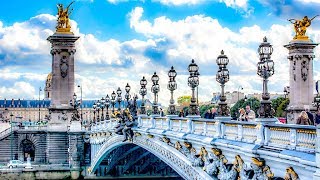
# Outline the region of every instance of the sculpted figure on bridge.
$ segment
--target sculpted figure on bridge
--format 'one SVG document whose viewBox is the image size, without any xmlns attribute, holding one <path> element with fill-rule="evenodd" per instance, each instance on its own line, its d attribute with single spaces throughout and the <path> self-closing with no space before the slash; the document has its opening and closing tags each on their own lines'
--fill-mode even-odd
<svg viewBox="0 0 320 180">
<path fill-rule="evenodd" d="M 286 173 L 284 179 L 287 180 L 299 180 L 299 176 L 298 175 L 294 170 L 292 167 L 288 167 L 286 170 Z"/>
<path fill-rule="evenodd" d="M 306 33 L 307 28 L 311 25 L 312 20 L 316 17 L 320 15 L 317 15 L 315 16 L 314 17 L 310 19 L 306 16 L 301 20 L 292 19 L 288 19 L 288 21 L 290 21 L 294 26 L 294 30 L 296 34 L 294 38 L 294 39 L 301 40 L 305 40 L 309 38 L 305 35 Z"/>
<path fill-rule="evenodd" d="M 71 26 L 70 25 L 69 15 L 70 15 L 73 9 L 69 10 L 70 6 L 75 2 L 73 1 L 65 8 L 64 9 L 62 4 L 57 4 L 58 14 L 58 18 L 57 20 L 58 22 L 56 27 L 56 31 L 62 33 L 70 33 Z"/>
<path fill-rule="evenodd" d="M 252 157 L 252 160 L 251 167 L 254 172 L 254 175 L 252 179 L 262 180 L 269 179 L 271 180 L 274 176 L 274 175 L 271 171 L 269 166 L 265 165 L 265 160 L 261 158 L 258 158 Z"/>
<path fill-rule="evenodd" d="M 197 167 L 205 165 L 204 164 L 204 163 L 202 159 L 201 153 L 201 151 L 199 155 L 198 153 L 197 155 L 196 150 L 193 146 L 190 151 L 190 153 L 188 157 L 189 160 L 191 161 L 192 165 Z"/>
<path fill-rule="evenodd" d="M 125 121 L 124 126 L 122 130 L 123 136 L 124 134 L 124 140 L 122 141 L 126 141 L 127 140 L 132 141 L 133 139 L 133 132 L 131 128 L 134 126 L 134 120 L 130 113 L 129 109 L 126 109 L 123 114 L 124 120 Z"/>
</svg>

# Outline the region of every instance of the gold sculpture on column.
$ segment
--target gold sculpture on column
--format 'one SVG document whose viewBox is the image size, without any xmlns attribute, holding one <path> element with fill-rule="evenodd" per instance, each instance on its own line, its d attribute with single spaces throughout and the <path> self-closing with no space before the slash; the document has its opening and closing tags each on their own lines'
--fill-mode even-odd
<svg viewBox="0 0 320 180">
<path fill-rule="evenodd" d="M 57 4 L 58 12 L 58 16 L 56 30 L 57 33 L 68 34 L 74 34 L 70 31 L 71 29 L 69 15 L 70 15 L 73 9 L 69 10 L 70 6 L 75 2 L 73 0 L 65 9 L 63 6 L 63 4 Z"/>
<path fill-rule="evenodd" d="M 292 19 L 288 19 L 288 21 L 292 23 L 294 26 L 294 30 L 296 34 L 294 38 L 294 40 L 308 40 L 308 36 L 305 35 L 306 33 L 307 28 L 311 25 L 312 20 L 316 17 L 320 15 L 317 15 L 315 16 L 314 17 L 310 19 L 306 16 L 301 20 Z"/>
</svg>

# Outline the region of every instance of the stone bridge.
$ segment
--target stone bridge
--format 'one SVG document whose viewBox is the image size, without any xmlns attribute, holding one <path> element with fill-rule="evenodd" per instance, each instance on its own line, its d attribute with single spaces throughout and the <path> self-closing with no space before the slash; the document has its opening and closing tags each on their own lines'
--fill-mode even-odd
<svg viewBox="0 0 320 180">
<path fill-rule="evenodd" d="M 87 170 L 88 176 L 101 176 L 113 169 L 118 159 L 120 161 L 126 156 L 142 148 L 145 151 L 139 155 L 139 158 L 152 154 L 158 158 L 185 179 L 292 179 L 298 177 L 301 179 L 319 179 L 319 135 L 320 137 L 319 127 L 309 126 L 276 124 L 276 119 L 256 119 L 255 122 L 244 122 L 232 121 L 227 118 L 219 118 L 212 120 L 204 119 L 194 116 L 183 118 L 169 115 L 165 117 L 149 116 L 139 116 L 137 127 L 133 128 L 134 134 L 133 140 L 129 142 L 123 142 L 124 137 L 114 133 L 114 128 L 118 121 L 114 119 L 99 122 L 91 126 L 90 136 L 89 140 L 91 145 L 91 165 Z M 138 161 L 131 158 L 121 170 L 129 170 L 132 165 Z M 119 153 L 115 150 L 120 147 L 124 147 L 130 145 L 132 146 Z M 105 160 L 104 167 L 100 164 Z M 142 163 L 141 168 L 145 168 Z"/>
</svg>

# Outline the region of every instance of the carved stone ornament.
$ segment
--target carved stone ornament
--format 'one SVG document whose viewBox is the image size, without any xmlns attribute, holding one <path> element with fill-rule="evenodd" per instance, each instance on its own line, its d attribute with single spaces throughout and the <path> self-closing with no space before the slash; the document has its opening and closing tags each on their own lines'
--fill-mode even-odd
<svg viewBox="0 0 320 180">
<path fill-rule="evenodd" d="M 68 56 L 67 56 L 64 54 L 63 54 L 61 59 L 60 62 L 60 69 L 61 75 L 64 79 L 67 75 L 68 73 L 69 64 L 68 66 Z"/>
<path fill-rule="evenodd" d="M 308 69 L 309 71 L 308 66 L 308 61 L 305 61 L 305 60 L 301 62 L 301 76 L 304 81 L 306 81 L 308 76 Z"/>
<path fill-rule="evenodd" d="M 285 180 L 299 180 L 299 176 L 298 175 L 294 170 L 292 167 L 288 167 L 287 169 L 286 167 L 286 173 L 284 177 Z"/>
<path fill-rule="evenodd" d="M 294 81 L 296 81 L 296 76 L 295 71 L 296 67 L 295 69 L 296 64 L 296 60 L 293 60 L 293 67 L 292 65 L 293 77 Z"/>
</svg>

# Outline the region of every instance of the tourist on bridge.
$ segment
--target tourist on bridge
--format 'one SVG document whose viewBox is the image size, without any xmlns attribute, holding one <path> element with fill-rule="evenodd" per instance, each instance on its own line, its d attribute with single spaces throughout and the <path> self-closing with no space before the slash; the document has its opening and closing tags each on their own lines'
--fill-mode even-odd
<svg viewBox="0 0 320 180">
<path fill-rule="evenodd" d="M 162 108 L 160 108 L 160 116 L 163 117 L 164 117 L 164 113 Z"/>
<path fill-rule="evenodd" d="M 309 125 L 314 125 L 315 124 L 314 121 L 314 116 L 310 111 L 309 105 L 305 110 L 307 114 L 311 124 Z"/>
<path fill-rule="evenodd" d="M 210 109 L 208 109 L 204 116 L 205 119 L 212 119 L 212 114 Z"/>
<path fill-rule="evenodd" d="M 245 115 L 246 117 L 246 110 L 245 112 L 244 108 L 240 108 L 239 112 L 239 116 L 238 120 L 241 121 L 247 121 Z"/>
<path fill-rule="evenodd" d="M 180 117 L 184 117 L 184 113 L 183 109 L 181 109 L 178 116 Z"/>
<path fill-rule="evenodd" d="M 295 124 L 306 125 L 311 125 L 311 122 L 306 111 L 302 111 L 299 116 L 297 120 L 297 123 Z"/>
<path fill-rule="evenodd" d="M 315 124 L 316 126 L 320 124 L 320 110 L 319 108 L 315 114 Z"/>
<path fill-rule="evenodd" d="M 247 105 L 245 111 L 245 119 L 246 121 L 253 122 L 255 118 L 255 112 L 252 110 L 251 110 L 249 105 Z"/>
<path fill-rule="evenodd" d="M 211 115 L 210 119 L 214 119 L 217 114 L 216 110 L 217 109 L 213 107 L 211 111 Z"/>
</svg>

